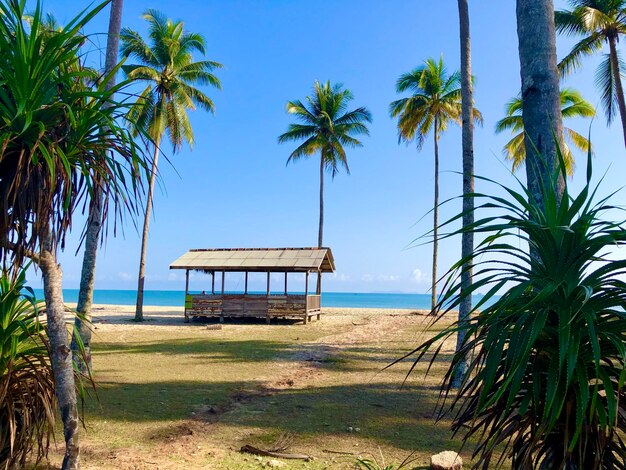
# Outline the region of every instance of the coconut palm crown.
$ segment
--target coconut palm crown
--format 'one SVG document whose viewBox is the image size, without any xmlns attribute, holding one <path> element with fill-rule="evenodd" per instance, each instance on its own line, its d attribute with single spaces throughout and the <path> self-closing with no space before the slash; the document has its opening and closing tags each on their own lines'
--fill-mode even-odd
<svg viewBox="0 0 626 470">
<path fill-rule="evenodd" d="M 136 59 L 138 63 L 121 66 L 128 78 L 145 83 L 147 87 L 141 92 L 137 105 L 129 115 L 129 120 L 139 127 L 146 129 L 154 141 L 158 143 L 166 132 L 175 151 L 179 150 L 185 140 L 191 147 L 194 141 L 193 131 L 186 110 L 199 108 L 213 113 L 215 109 L 213 101 L 197 87 L 206 85 L 221 89 L 221 83 L 212 71 L 223 66 L 217 62 L 207 60 L 193 61 L 193 52 L 203 55 L 207 52 L 205 41 L 202 35 L 185 31 L 183 22 L 169 20 L 160 12 L 150 9 L 145 12 L 143 17 L 149 24 L 149 44 L 136 32 L 128 28 L 123 28 L 121 34 L 121 51 L 123 57 Z"/>
<path fill-rule="evenodd" d="M 509 130 L 515 134 L 504 146 L 503 153 L 508 160 L 512 162 L 512 170 L 516 171 L 524 162 L 526 158 L 526 152 L 524 140 L 524 129 L 522 115 L 522 100 L 519 96 L 510 100 L 505 107 L 506 116 L 496 123 L 496 132 L 500 133 Z M 582 96 L 578 91 L 571 88 L 563 88 L 560 93 L 562 115 L 564 119 L 586 117 L 595 117 L 595 108 L 587 101 Z M 590 141 L 582 135 L 570 128 L 564 128 L 564 141 L 561 149 L 566 171 L 569 176 L 574 175 L 575 161 L 571 148 L 572 145 L 582 152 L 587 153 L 591 147 Z"/>
<path fill-rule="evenodd" d="M 389 111 L 392 118 L 397 118 L 398 141 L 409 143 L 414 141 L 417 145 L 418 151 L 422 149 L 427 136 L 432 132 L 434 141 L 435 183 L 433 213 L 433 255 L 431 297 L 431 307 L 433 312 L 436 304 L 436 299 L 438 240 L 437 236 L 439 195 L 439 159 L 438 144 L 441 134 L 446 131 L 451 122 L 460 125 L 462 109 L 461 96 L 461 74 L 457 71 L 449 75 L 441 57 L 438 61 L 432 58 L 427 59 L 424 65 L 400 76 L 396 84 L 396 92 L 401 93 L 410 92 L 410 96 L 393 101 L 390 105 Z M 472 114 L 475 122 L 482 123 L 482 115 L 478 109 L 474 108 Z"/>
<path fill-rule="evenodd" d="M 599 88 L 602 96 L 602 102 L 609 125 L 614 120 L 617 105 L 621 118 L 625 142 L 626 144 L 626 105 L 621 76 L 626 70 L 622 61 L 617 47 L 620 37 L 626 34 L 626 0 L 569 0 L 570 10 L 555 11 L 555 24 L 557 32 L 570 36 L 576 36 L 581 38 L 559 64 L 559 69 L 562 75 L 566 75 L 581 66 L 583 58 L 601 51 L 606 44 L 610 50 L 604 57 L 596 72 L 596 84 Z"/>
<path fill-rule="evenodd" d="M 345 147 L 360 147 L 363 143 L 355 137 L 370 134 L 365 123 L 371 122 L 371 113 L 364 107 L 360 107 L 347 111 L 348 104 L 353 100 L 353 94 L 340 83 L 332 85 L 329 81 L 322 83 L 315 81 L 312 96 L 306 96 L 306 105 L 299 100 L 287 102 L 287 113 L 293 114 L 299 122 L 290 124 L 287 131 L 278 137 L 279 144 L 294 141 L 303 141 L 288 157 L 287 164 L 320 153 L 320 219 L 318 239 L 318 245 L 322 247 L 323 233 L 323 180 L 324 172 L 328 171 L 334 179 L 340 168 L 344 168 L 349 175 L 349 168 Z"/>
<path fill-rule="evenodd" d="M 399 142 L 415 142 L 420 151 L 426 139 L 432 130 L 438 135 L 446 131 L 451 122 L 461 125 L 461 100 L 460 73 L 456 71 L 449 75 L 441 57 L 438 61 L 432 58 L 427 59 L 424 65 L 400 76 L 396 84 L 396 92 L 401 93 L 410 92 L 411 96 L 393 101 L 390 106 L 390 116 L 398 119 L 398 136 Z M 482 122 L 482 114 L 474 108 L 474 119 L 478 122 Z"/>
</svg>

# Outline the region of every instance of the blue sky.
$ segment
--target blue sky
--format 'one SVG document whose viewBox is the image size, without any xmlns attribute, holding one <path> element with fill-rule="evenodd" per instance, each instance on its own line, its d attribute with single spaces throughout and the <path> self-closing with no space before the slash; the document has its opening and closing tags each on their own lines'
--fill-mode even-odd
<svg viewBox="0 0 626 470">
<path fill-rule="evenodd" d="M 204 34 L 208 45 L 208 58 L 225 64 L 218 72 L 224 91 L 207 90 L 218 108 L 215 117 L 199 111 L 191 114 L 196 140 L 194 148 L 174 155 L 165 147 L 172 164 L 161 164 L 162 187 L 157 190 L 149 244 L 146 289 L 183 289 L 183 273 L 169 271 L 168 264 L 189 248 L 315 246 L 317 239 L 318 209 L 318 159 L 284 165 L 293 146 L 276 143 L 292 119 L 285 111 L 286 100 L 306 97 L 316 79 L 344 83 L 355 95 L 354 106 L 366 105 L 373 114 L 370 137 L 364 137 L 364 148 L 348 151 L 351 175 L 341 174 L 326 184 L 325 243 L 333 249 L 338 272 L 325 280 L 325 290 L 348 292 L 428 292 L 431 263 L 431 246 L 406 249 L 414 239 L 430 229 L 432 200 L 433 196 L 433 152 L 432 137 L 418 154 L 414 145 L 398 145 L 394 122 L 388 117 L 388 103 L 397 98 L 393 87 L 398 76 L 421 64 L 425 58 L 443 56 L 450 70 L 459 68 L 457 1 L 432 2 L 421 0 L 324 0 L 316 2 L 300 0 L 125 1 L 123 24 L 144 33 L 146 28 L 140 14 L 147 8 L 156 8 L 172 18 L 185 20 L 186 29 Z M 476 77 L 475 100 L 486 121 L 475 133 L 476 172 L 508 185 L 515 184 L 500 153 L 509 135 L 494 135 L 494 123 L 502 117 L 505 102 L 518 93 L 520 84 L 514 1 L 488 2 L 470 0 L 473 72 Z M 96 289 L 135 289 L 141 236 L 129 220 L 117 238 L 109 237 L 99 255 Z M 626 162 L 619 122 L 608 128 L 601 109 L 591 129 L 596 152 L 596 173 L 607 172 L 606 190 L 623 186 Z M 461 149 L 460 130 L 453 127 L 440 139 L 441 199 L 460 194 Z M 78 288 L 82 255 L 74 255 L 84 220 L 79 213 L 62 259 L 65 288 Z M 593 83 L 597 59 L 586 60 L 584 70 L 566 81 L 596 106 L 600 97 Z M 44 7 L 62 22 L 69 20 L 86 1 L 44 0 Z M 460 254 L 460 241 L 450 240 L 440 245 L 440 271 L 450 265 Z M 90 24 L 87 33 L 102 33 L 107 30 L 108 8 Z M 590 122 L 569 122 L 569 126 L 586 135 Z M 458 210 L 461 204 L 452 203 L 442 210 L 442 219 Z M 193 277 L 192 288 L 205 289 L 208 278 Z M 573 42 L 559 39 L 560 56 Z M 571 183 L 577 187 L 585 174 L 580 170 Z M 92 36 L 104 46 L 105 35 Z"/>
</svg>

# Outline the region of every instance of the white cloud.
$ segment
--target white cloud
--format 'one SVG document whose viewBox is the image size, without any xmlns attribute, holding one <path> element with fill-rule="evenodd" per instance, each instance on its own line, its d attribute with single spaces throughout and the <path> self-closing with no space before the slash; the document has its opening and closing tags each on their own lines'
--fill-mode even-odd
<svg viewBox="0 0 626 470">
<path fill-rule="evenodd" d="M 127 272 L 118 272 L 118 274 L 117 275 L 120 280 L 126 282 L 133 280 L 133 276 L 132 276 Z"/>
<path fill-rule="evenodd" d="M 425 281 L 425 278 L 422 272 L 419 268 L 415 268 L 412 273 L 411 278 L 412 281 L 417 283 L 421 283 Z"/>
<path fill-rule="evenodd" d="M 360 279 L 364 282 L 371 282 L 375 281 L 382 282 L 396 282 L 401 280 L 401 276 L 397 275 L 385 274 L 371 275 L 373 274 L 364 274 Z"/>
<path fill-rule="evenodd" d="M 332 277 L 332 280 L 337 281 L 343 282 L 350 281 L 350 276 L 342 273 L 341 274 L 335 273 L 333 273 L 331 277 Z"/>
</svg>

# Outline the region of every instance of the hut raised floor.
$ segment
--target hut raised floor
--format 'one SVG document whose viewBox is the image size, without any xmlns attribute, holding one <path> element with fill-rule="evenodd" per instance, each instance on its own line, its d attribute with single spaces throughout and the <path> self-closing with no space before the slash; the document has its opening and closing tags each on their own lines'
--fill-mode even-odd
<svg viewBox="0 0 626 470">
<path fill-rule="evenodd" d="M 334 261 L 330 248 L 286 248 L 256 249 L 201 249 L 191 250 L 170 265 L 170 269 L 184 269 L 186 273 L 185 303 L 184 316 L 186 322 L 195 317 L 218 317 L 222 322 L 227 318 L 239 318 L 243 317 L 264 318 L 269 324 L 272 319 L 301 319 L 305 324 L 315 316 L 319 321 L 321 314 L 321 274 L 334 271 Z M 211 275 L 211 288 L 210 293 L 193 294 L 189 292 L 189 271 L 203 271 Z M 231 293 L 225 291 L 225 274 L 233 272 L 245 273 L 245 288 L 243 293 Z M 248 276 L 250 272 L 267 274 L 267 286 L 266 293 L 248 293 Z M 305 279 L 303 293 L 288 293 L 288 273 L 303 273 Z M 284 273 L 284 292 L 279 294 L 270 292 L 270 273 Z M 309 274 L 317 274 L 315 294 L 309 294 Z M 216 293 L 215 284 L 216 273 L 221 274 L 221 289 Z"/>
</svg>

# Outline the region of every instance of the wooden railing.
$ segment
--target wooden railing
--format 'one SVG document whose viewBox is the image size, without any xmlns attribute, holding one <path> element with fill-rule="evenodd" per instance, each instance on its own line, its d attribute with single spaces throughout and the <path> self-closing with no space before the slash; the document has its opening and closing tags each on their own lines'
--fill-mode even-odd
<svg viewBox="0 0 626 470">
<path fill-rule="evenodd" d="M 321 306 L 321 296 L 319 295 L 307 295 L 307 311 L 318 310 L 320 310 Z"/>
</svg>

